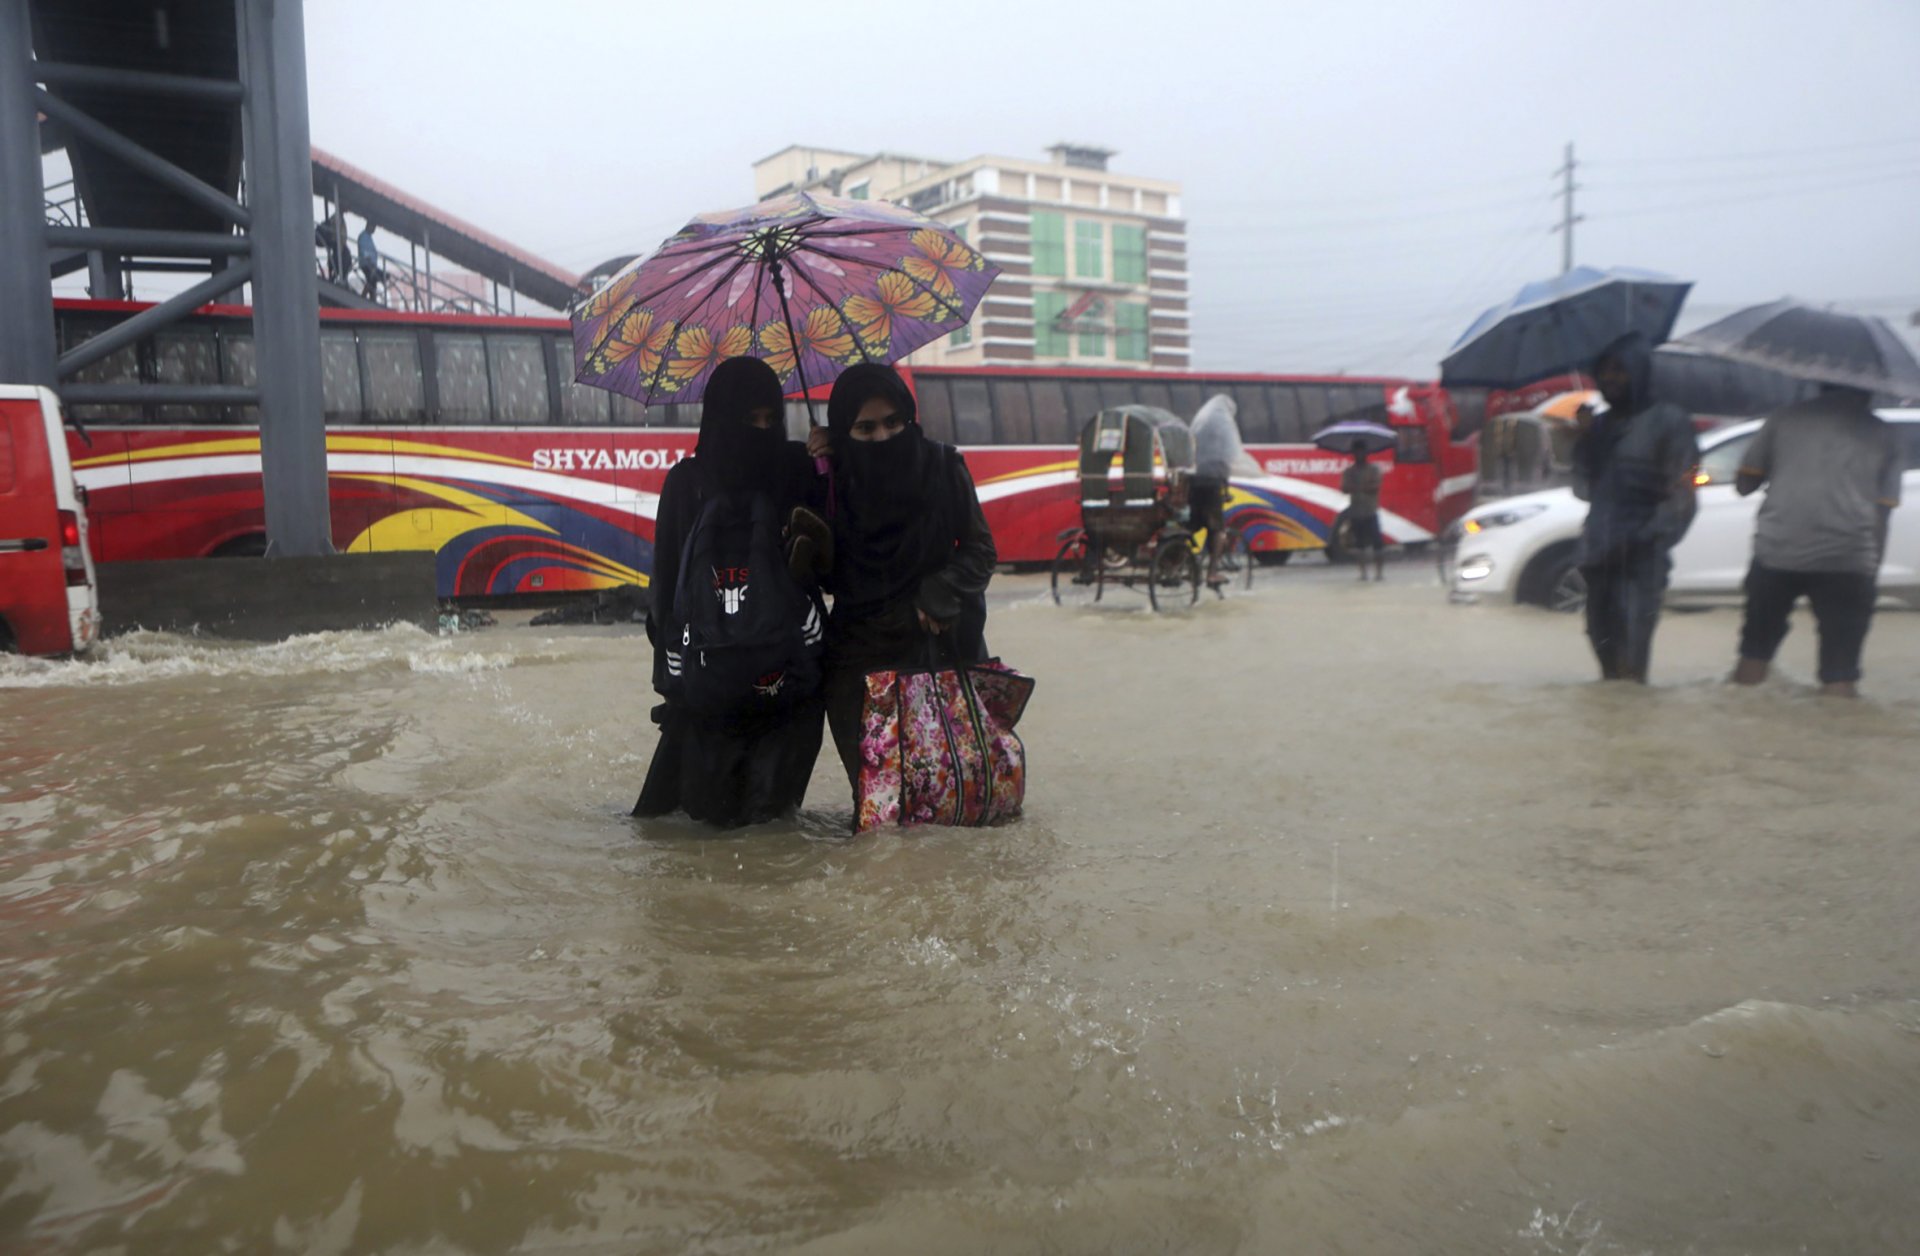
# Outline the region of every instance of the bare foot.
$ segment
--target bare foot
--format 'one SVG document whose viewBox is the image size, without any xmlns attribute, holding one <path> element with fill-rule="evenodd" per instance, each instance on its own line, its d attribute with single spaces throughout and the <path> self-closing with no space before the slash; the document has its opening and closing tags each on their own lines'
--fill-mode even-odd
<svg viewBox="0 0 1920 1256">
<path fill-rule="evenodd" d="M 1762 683 L 1769 673 L 1770 665 L 1768 661 L 1764 660 L 1741 658 L 1738 662 L 1732 677 L 1733 683 L 1750 686 Z"/>
<path fill-rule="evenodd" d="M 1856 682 L 1833 682 L 1822 685 L 1819 691 L 1822 696 L 1850 699 L 1855 699 L 1859 697 Z"/>
</svg>

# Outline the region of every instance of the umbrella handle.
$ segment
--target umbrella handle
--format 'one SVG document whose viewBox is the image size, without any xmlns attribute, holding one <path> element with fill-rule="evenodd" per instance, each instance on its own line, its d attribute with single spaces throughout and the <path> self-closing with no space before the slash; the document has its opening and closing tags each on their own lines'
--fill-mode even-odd
<svg viewBox="0 0 1920 1256">
<path fill-rule="evenodd" d="M 771 259 L 770 268 L 776 292 L 781 304 L 782 316 L 789 333 L 789 343 L 793 346 L 795 366 L 808 416 L 810 429 L 820 426 L 810 391 L 805 378 L 801 349 L 791 317 L 790 307 L 783 281 L 783 270 L 781 261 L 777 256 Z M 830 459 L 820 456 L 813 459 L 816 473 L 827 480 L 828 496 L 828 517 L 832 518 L 835 507 Z"/>
</svg>

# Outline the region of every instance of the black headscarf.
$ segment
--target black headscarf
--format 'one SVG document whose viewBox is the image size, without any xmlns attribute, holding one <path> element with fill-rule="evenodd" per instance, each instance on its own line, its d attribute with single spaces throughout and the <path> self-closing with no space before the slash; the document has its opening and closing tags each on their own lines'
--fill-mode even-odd
<svg viewBox="0 0 1920 1256">
<path fill-rule="evenodd" d="M 703 398 L 700 430 L 695 452 L 699 467 L 721 489 L 759 488 L 774 492 L 785 467 L 784 403 L 779 377 L 765 361 L 741 355 L 722 362 L 709 379 Z M 748 417 L 753 408 L 769 407 L 778 418 L 773 428 L 754 427 Z"/>
<path fill-rule="evenodd" d="M 891 366 L 863 363 L 851 366 L 838 377 L 828 402 L 828 426 L 834 452 L 835 608 L 873 608 L 915 594 L 923 577 L 943 569 L 952 558 L 956 531 L 944 446 L 924 437 L 911 391 Z M 884 441 L 853 440 L 850 429 L 863 405 L 877 397 L 887 400 L 904 423 L 902 430 Z"/>
</svg>

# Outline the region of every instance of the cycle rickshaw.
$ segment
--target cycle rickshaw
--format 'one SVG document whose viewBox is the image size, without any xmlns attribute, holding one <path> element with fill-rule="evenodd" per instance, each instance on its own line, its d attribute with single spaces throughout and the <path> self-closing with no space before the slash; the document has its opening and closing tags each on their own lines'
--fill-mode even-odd
<svg viewBox="0 0 1920 1256">
<path fill-rule="evenodd" d="M 1102 410 L 1085 423 L 1079 437 L 1079 486 L 1082 526 L 1065 532 L 1050 575 L 1054 602 L 1100 601 L 1108 587 L 1144 588 L 1155 611 L 1192 605 L 1198 599 L 1204 572 L 1202 553 L 1187 525 L 1189 489 L 1194 467 L 1194 441 L 1185 421 L 1165 409 L 1141 405 L 1126 405 Z M 1230 528 L 1217 575 L 1250 583 L 1253 563 L 1244 538 Z"/>
</svg>

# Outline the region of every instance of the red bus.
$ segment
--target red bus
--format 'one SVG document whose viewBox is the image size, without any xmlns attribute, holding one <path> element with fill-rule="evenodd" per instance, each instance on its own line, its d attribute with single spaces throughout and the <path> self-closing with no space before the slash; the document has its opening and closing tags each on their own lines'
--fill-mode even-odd
<svg viewBox="0 0 1920 1256">
<path fill-rule="evenodd" d="M 564 320 L 327 309 L 321 312 L 322 373 L 334 542 L 342 552 L 434 549 L 442 597 L 484 597 L 588 590 L 647 581 L 656 498 L 667 469 L 693 448 L 697 406 L 651 407 L 572 382 L 572 342 Z M 1075 442 L 1080 424 L 1103 406 L 1134 402 L 1161 405 L 1187 417 L 1218 390 L 1235 396 L 1245 440 L 1266 473 L 1234 484 L 1228 508 L 1259 550 L 1321 549 L 1344 499 L 1336 487 L 1343 459 L 1312 448 L 1308 435 L 1332 415 L 1378 406 L 1402 434 L 1382 490 L 1383 526 L 1389 542 L 1430 540 L 1471 504 L 1477 461 L 1475 442 L 1452 440 L 1453 406 L 1438 387 L 1409 380 L 991 367 L 915 369 L 911 374 L 927 433 L 964 450 L 1004 562 L 1047 562 L 1056 553 L 1060 531 L 1078 524 Z M 100 561 L 258 554 L 265 543 L 257 412 L 243 405 L 143 404 L 71 406 L 94 444 L 70 440 L 76 477 L 89 493 L 94 557 Z M 254 384 L 252 326 L 245 307 L 210 306 L 81 372 L 77 383 Z M 63 299 L 56 310 L 60 347 L 71 349 L 144 305 Z M 790 402 L 790 426 L 801 431 L 805 408 Z"/>
</svg>

